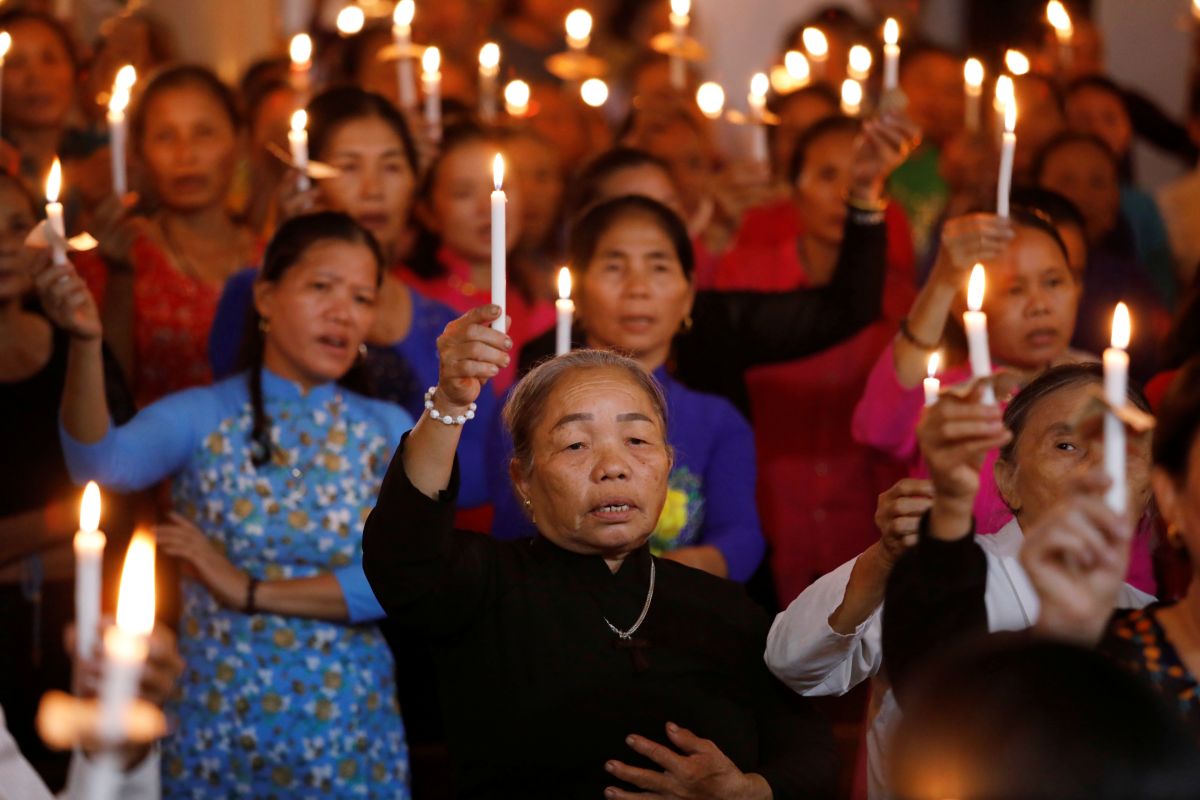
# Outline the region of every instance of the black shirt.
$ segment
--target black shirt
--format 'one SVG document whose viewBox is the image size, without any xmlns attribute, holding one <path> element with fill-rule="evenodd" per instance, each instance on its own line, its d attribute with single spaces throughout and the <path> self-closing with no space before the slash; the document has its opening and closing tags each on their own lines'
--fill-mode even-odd
<svg viewBox="0 0 1200 800">
<path fill-rule="evenodd" d="M 364 569 L 373 589 L 392 621 L 432 639 L 457 791 L 460 797 L 600 798 L 606 786 L 621 784 L 603 769 L 609 758 L 656 770 L 623 742 L 632 732 L 669 745 L 663 727 L 670 720 L 713 742 L 744 772 L 757 772 L 770 783 L 776 799 L 829 796 L 835 784 L 834 756 L 828 729 L 803 699 L 788 691 L 769 674 L 762 659 L 769 619 L 737 585 L 670 561 L 655 560 L 656 586 L 649 611 L 630 648 L 604 622 L 628 630 L 642 611 L 649 585 L 650 554 L 645 547 L 630 555 L 614 575 L 601 557 L 573 554 L 542 538 L 503 541 L 453 528 L 457 472 L 439 501 L 429 499 L 413 487 L 403 468 L 402 443 L 384 480 L 377 504 L 364 528 Z"/>
</svg>

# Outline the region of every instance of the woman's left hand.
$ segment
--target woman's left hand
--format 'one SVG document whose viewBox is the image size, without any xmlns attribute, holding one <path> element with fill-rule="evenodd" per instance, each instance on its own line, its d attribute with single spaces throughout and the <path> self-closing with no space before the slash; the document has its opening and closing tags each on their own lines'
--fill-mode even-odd
<svg viewBox="0 0 1200 800">
<path fill-rule="evenodd" d="M 626 740 L 631 748 L 662 767 L 663 771 L 633 767 L 614 759 L 605 764 L 606 770 L 624 782 L 640 787 L 646 792 L 628 792 L 611 786 L 605 790 L 605 798 L 658 798 L 666 800 L 768 800 L 773 794 L 765 779 L 758 775 L 742 773 L 714 743 L 672 723 L 667 723 L 666 730 L 669 740 L 682 754 L 666 746 L 637 735 L 630 735 Z"/>
<path fill-rule="evenodd" d="M 878 202 L 882 196 L 885 182 L 892 172 L 903 163 L 920 142 L 921 133 L 916 124 L 903 113 L 893 111 L 865 121 L 855 145 L 854 160 L 850 193 L 851 199 L 860 202 Z"/>
<path fill-rule="evenodd" d="M 171 512 L 169 516 L 172 522 L 155 527 L 158 544 L 165 554 L 179 558 L 194 569 L 198 578 L 222 606 L 237 610 L 244 608 L 250 576 L 236 567 L 218 551 L 201 530 L 190 521 L 177 513 Z"/>
</svg>

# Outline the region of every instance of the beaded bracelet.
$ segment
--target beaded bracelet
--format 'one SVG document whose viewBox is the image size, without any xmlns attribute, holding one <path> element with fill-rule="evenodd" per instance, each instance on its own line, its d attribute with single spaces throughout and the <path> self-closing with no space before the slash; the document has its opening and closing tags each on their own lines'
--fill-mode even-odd
<svg viewBox="0 0 1200 800">
<path fill-rule="evenodd" d="M 463 425 L 469 420 L 474 419 L 477 406 L 474 402 L 470 403 L 465 414 L 455 416 L 439 412 L 434 406 L 433 398 L 437 390 L 437 386 L 431 386 L 424 395 L 424 406 L 431 419 L 442 422 L 446 425 Z"/>
</svg>

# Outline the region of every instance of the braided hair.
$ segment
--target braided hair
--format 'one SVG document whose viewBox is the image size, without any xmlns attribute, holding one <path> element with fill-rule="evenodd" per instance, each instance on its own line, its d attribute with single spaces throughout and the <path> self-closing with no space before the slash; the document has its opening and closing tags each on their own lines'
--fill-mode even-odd
<svg viewBox="0 0 1200 800">
<path fill-rule="evenodd" d="M 259 282 L 276 283 L 296 264 L 313 245 L 330 240 L 363 245 L 371 251 L 377 267 L 376 285 L 383 280 L 383 258 L 381 249 L 371 233 L 348 215 L 338 212 L 319 212 L 294 217 L 281 225 L 267 246 L 258 278 Z M 265 349 L 264 322 L 255 305 L 251 303 L 239 352 L 238 369 L 246 373 L 252 410 L 251 447 L 251 460 L 255 467 L 265 466 L 271 460 L 272 448 L 269 419 L 265 411 L 262 387 L 262 374 Z M 365 367 L 361 361 L 357 361 L 338 381 L 339 385 L 360 394 L 370 394 L 370 384 Z"/>
</svg>

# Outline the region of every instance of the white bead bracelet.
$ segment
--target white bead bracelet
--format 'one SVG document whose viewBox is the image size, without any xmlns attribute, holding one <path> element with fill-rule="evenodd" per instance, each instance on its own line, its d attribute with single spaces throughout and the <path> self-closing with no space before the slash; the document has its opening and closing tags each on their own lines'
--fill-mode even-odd
<svg viewBox="0 0 1200 800">
<path fill-rule="evenodd" d="M 474 402 L 470 403 L 465 414 L 455 416 L 439 412 L 434 406 L 433 398 L 437 390 L 437 386 L 431 386 L 424 395 L 424 407 L 433 421 L 440 421 L 446 425 L 463 425 L 469 420 L 474 419 L 477 406 Z"/>
</svg>

